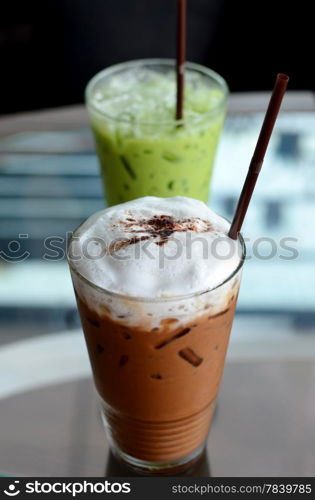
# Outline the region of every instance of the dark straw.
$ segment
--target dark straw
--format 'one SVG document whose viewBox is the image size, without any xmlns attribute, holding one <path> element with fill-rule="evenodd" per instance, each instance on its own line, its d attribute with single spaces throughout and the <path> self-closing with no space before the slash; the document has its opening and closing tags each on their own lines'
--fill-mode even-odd
<svg viewBox="0 0 315 500">
<path fill-rule="evenodd" d="M 287 87 L 289 79 L 288 75 L 278 73 L 275 84 L 266 113 L 256 146 L 253 156 L 250 163 L 247 175 L 238 203 L 228 235 L 231 239 L 237 239 L 239 233 L 241 229 L 247 210 L 250 201 L 252 196 L 257 179 L 260 172 L 268 145 L 273 129 L 276 120 L 280 109 L 281 103 Z"/>
<path fill-rule="evenodd" d="M 177 0 L 177 47 L 176 70 L 177 83 L 176 106 L 176 119 L 179 120 L 183 119 L 184 90 L 185 69 L 186 51 L 186 0 Z"/>
</svg>

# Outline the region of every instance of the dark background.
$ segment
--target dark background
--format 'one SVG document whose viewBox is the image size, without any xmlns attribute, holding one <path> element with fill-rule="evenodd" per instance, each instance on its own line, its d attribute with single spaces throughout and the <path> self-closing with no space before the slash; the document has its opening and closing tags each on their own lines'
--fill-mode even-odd
<svg viewBox="0 0 315 500">
<path fill-rule="evenodd" d="M 6 113 L 78 103 L 83 101 L 84 87 L 91 76 L 104 67 L 122 61 L 145 57 L 175 57 L 176 0 L 31 0 L 11 1 L 2 6 L 0 21 L 1 97 L 0 113 Z M 291 76 L 290 89 L 302 90 L 315 88 L 313 53 L 314 30 L 312 19 L 311 2 L 302 0 L 295 2 L 279 0 L 188 0 L 188 59 L 201 63 L 217 71 L 225 77 L 232 91 L 269 90 L 273 83 L 275 72 L 286 72 Z"/>
</svg>

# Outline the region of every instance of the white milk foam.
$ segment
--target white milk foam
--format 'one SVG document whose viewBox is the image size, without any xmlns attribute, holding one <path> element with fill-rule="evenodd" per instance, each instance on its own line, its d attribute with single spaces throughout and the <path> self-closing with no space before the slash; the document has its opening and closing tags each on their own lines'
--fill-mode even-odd
<svg viewBox="0 0 315 500">
<path fill-rule="evenodd" d="M 215 288 L 226 280 L 238 267 L 242 253 L 241 244 L 227 237 L 229 223 L 200 201 L 180 196 L 171 198 L 145 197 L 106 209 L 91 216 L 77 231 L 70 247 L 71 265 L 76 271 L 90 282 L 108 291 L 130 297 L 131 301 L 112 297 L 110 309 L 114 315 L 129 315 L 132 300 L 138 297 L 144 297 L 148 302 L 145 308 L 148 316 L 159 314 L 164 317 L 170 316 L 173 305 L 162 299 L 201 292 Z M 73 274 L 76 290 L 80 294 L 80 289 L 90 307 L 98 309 L 101 305 L 100 292 L 83 283 L 79 284 L 77 277 Z M 187 301 L 179 300 L 178 306 L 182 313 L 189 314 L 205 308 L 205 304 L 209 301 L 209 294 L 204 294 Z M 210 295 L 216 311 L 226 305 L 227 295 L 232 285 L 228 283 Z M 149 306 L 150 299 L 160 299 L 153 305 Z"/>
</svg>

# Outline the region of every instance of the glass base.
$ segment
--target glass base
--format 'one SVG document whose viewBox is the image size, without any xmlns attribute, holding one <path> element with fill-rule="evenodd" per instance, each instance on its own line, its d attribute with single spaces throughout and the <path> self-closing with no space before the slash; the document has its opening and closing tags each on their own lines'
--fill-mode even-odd
<svg viewBox="0 0 315 500">
<path fill-rule="evenodd" d="M 197 439 L 195 441 L 198 447 L 188 454 L 178 458 L 171 459 L 167 461 L 161 461 L 139 458 L 124 451 L 115 437 L 115 432 L 113 432 L 112 417 L 113 413 L 106 404 L 105 402 L 100 399 L 101 407 L 101 417 L 111 450 L 116 459 L 131 469 L 141 474 L 154 475 L 176 475 L 184 473 L 198 463 L 205 449 L 205 445 L 209 426 L 213 408 L 213 402 L 210 406 L 210 413 L 208 408 L 201 412 L 201 419 L 202 427 L 205 427 L 203 434 L 204 438 L 198 446 L 198 437 L 200 437 L 200 425 L 197 425 Z M 161 444 L 166 443 L 173 446 L 173 435 L 168 431 L 165 435 L 165 432 L 158 434 L 155 428 L 153 432 L 155 438 L 152 442 L 156 445 L 158 436 Z M 134 438 L 135 451 L 137 450 L 139 442 L 135 437 L 139 422 L 133 420 L 130 427 L 127 426 L 127 434 L 126 433 L 126 427 L 124 430 L 126 439 L 128 436 L 127 443 L 131 433 Z M 143 440 L 147 447 L 146 455 L 154 455 L 150 447 L 150 441 Z M 185 441 L 187 438 L 187 434 L 181 430 L 181 439 Z M 194 422 L 194 426 L 190 429 L 190 433 L 196 426 L 196 422 Z M 125 419 L 120 417 L 125 424 Z M 127 425 L 130 424 L 127 418 Z M 197 419 L 197 424 L 201 421 Z M 120 441 L 123 441 L 119 435 Z M 129 442 L 129 449 L 131 448 Z"/>
<path fill-rule="evenodd" d="M 112 453 L 117 459 L 133 470 L 142 474 L 155 475 L 174 475 L 182 473 L 193 466 L 200 458 L 205 448 L 205 439 L 197 448 L 187 455 L 183 457 L 172 460 L 162 462 L 142 459 L 133 456 L 123 451 L 117 442 L 113 437 L 111 430 L 111 428 L 103 410 L 106 405 L 102 402 L 101 418 L 107 435 Z"/>
<path fill-rule="evenodd" d="M 155 462 L 143 460 L 137 458 L 129 455 L 124 452 L 111 443 L 111 449 L 116 458 L 124 463 L 129 468 L 144 475 L 173 475 L 173 476 L 184 473 L 198 462 L 204 451 L 205 445 L 204 443 L 190 454 L 180 459 L 167 462 Z"/>
</svg>

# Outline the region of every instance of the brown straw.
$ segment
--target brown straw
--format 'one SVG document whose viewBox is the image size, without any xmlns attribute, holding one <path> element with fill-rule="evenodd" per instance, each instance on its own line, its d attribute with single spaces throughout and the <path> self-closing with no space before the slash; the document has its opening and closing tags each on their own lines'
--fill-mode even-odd
<svg viewBox="0 0 315 500">
<path fill-rule="evenodd" d="M 176 109 L 176 120 L 180 120 L 183 119 L 184 88 L 185 65 L 186 53 L 186 0 L 177 0 L 177 54 L 176 65 L 177 87 L 177 96 Z"/>
<path fill-rule="evenodd" d="M 240 232 L 247 209 L 252 196 L 255 185 L 263 163 L 264 158 L 273 129 L 281 104 L 284 95 L 288 84 L 289 78 L 286 74 L 278 74 L 276 78 L 275 84 L 266 113 L 256 146 L 253 156 L 250 163 L 247 175 L 238 203 L 228 235 L 231 239 L 237 239 L 238 233 Z"/>
</svg>

